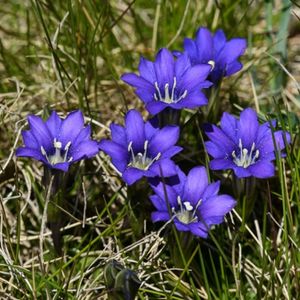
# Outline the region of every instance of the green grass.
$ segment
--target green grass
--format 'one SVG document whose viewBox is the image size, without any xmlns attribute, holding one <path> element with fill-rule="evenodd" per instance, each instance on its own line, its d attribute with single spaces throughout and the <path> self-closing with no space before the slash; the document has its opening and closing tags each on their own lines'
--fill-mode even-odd
<svg viewBox="0 0 300 300">
<path fill-rule="evenodd" d="M 173 1 L 167 0 L 147 1 L 69 0 L 65 1 L 35 0 L 14 0 L 0 6 L 0 265 L 0 299 L 108 299 L 107 275 L 114 274 L 119 289 L 129 291 L 134 279 L 129 270 L 133 270 L 141 283 L 137 299 L 300 299 L 300 153 L 299 142 L 300 121 L 300 65 L 299 61 L 300 39 L 300 11 L 296 1 L 259 1 L 207 0 Z M 42 183 L 43 169 L 40 163 L 27 159 L 16 159 L 13 152 L 21 143 L 20 131 L 26 127 L 26 116 L 30 113 L 47 117 L 52 108 L 64 114 L 79 107 L 92 124 L 94 138 L 98 140 L 109 135 L 108 126 L 111 122 L 121 123 L 127 110 L 134 107 L 146 114 L 142 104 L 133 93 L 133 89 L 125 85 L 119 78 L 124 72 L 137 70 L 140 54 L 152 60 L 158 48 L 182 49 L 183 37 L 193 37 L 198 26 L 208 26 L 212 31 L 222 27 L 229 38 L 239 36 L 247 38 L 248 48 L 242 60 L 245 68 L 237 74 L 225 79 L 213 105 L 204 114 L 188 111 L 183 114 L 185 125 L 181 133 L 181 143 L 187 149 L 176 159 L 187 169 L 200 164 L 207 165 L 209 159 L 204 152 L 201 125 L 204 121 L 217 122 L 224 110 L 238 115 L 241 109 L 250 106 L 257 110 L 262 121 L 277 118 L 282 128 L 291 132 L 293 140 L 286 157 L 276 159 L 277 170 L 275 178 L 256 181 L 254 196 L 245 195 L 240 187 L 254 183 L 233 180 L 231 174 L 210 173 L 211 180 L 222 179 L 222 191 L 236 197 L 238 204 L 234 212 L 227 216 L 225 223 L 211 231 L 209 239 L 201 240 L 175 230 L 171 224 L 152 224 L 150 220 L 151 205 L 148 199 L 149 189 L 144 181 L 129 191 L 115 172 L 109 159 L 103 153 L 91 160 L 79 164 L 70 170 L 63 202 L 58 206 L 48 199 L 63 222 L 63 256 L 55 255 L 51 233 L 46 223 L 47 189 Z M 122 276 L 107 262 L 118 261 L 126 270 Z M 116 290 L 112 299 L 123 299 Z"/>
</svg>

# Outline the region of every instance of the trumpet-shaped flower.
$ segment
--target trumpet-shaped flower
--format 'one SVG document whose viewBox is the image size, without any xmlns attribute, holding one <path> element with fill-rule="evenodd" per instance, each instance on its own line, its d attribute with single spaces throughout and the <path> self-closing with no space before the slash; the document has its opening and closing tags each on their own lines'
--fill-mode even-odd
<svg viewBox="0 0 300 300">
<path fill-rule="evenodd" d="M 153 127 L 150 121 L 144 123 L 142 116 L 137 110 L 130 110 L 125 117 L 125 127 L 115 124 L 110 125 L 112 140 L 103 139 L 99 144 L 99 148 L 111 157 L 113 164 L 122 175 L 123 180 L 129 185 L 134 183 L 143 177 L 150 177 L 161 176 L 168 177 L 176 174 L 176 168 L 174 163 L 170 158 L 182 150 L 182 148 L 175 145 L 179 137 L 179 127 L 175 126 L 167 126 L 160 129 Z"/>
<path fill-rule="evenodd" d="M 285 147 L 285 142 L 290 143 L 291 138 L 289 133 L 281 130 L 271 132 L 276 125 L 275 121 L 263 123 L 261 126 L 258 121 L 256 112 L 250 108 L 248 108 L 241 112 L 239 121 L 236 117 L 225 112 L 221 118 L 220 128 L 214 125 L 207 125 L 205 129 L 206 134 L 210 140 L 205 143 L 207 151 L 213 158 L 209 165 L 212 170 L 233 169 L 236 176 L 240 178 L 252 176 L 259 178 L 265 178 L 272 177 L 276 171 L 272 161 L 275 159 L 275 151 L 282 151 Z"/>
<path fill-rule="evenodd" d="M 149 61 L 143 58 L 140 59 L 139 70 L 140 76 L 133 73 L 126 73 L 120 78 L 130 85 L 136 88 L 135 92 L 140 99 L 146 104 L 146 108 L 153 116 L 168 107 L 173 109 L 194 108 L 201 106 L 206 105 L 208 101 L 206 97 L 201 91 L 201 89 L 210 87 L 212 83 L 206 80 L 211 70 L 211 66 L 207 64 L 203 65 L 192 66 L 187 55 L 182 55 L 176 60 L 170 51 L 163 48 L 158 53 L 154 62 Z"/>
<path fill-rule="evenodd" d="M 99 151 L 97 142 L 90 140 L 91 130 L 89 125 L 84 128 L 84 119 L 81 111 L 77 110 L 77 111 L 72 112 L 64 119 L 60 118 L 54 110 L 49 118 L 44 122 L 41 118 L 34 115 L 28 115 L 28 122 L 31 130 L 22 131 L 22 135 L 25 147 L 19 147 L 16 151 L 16 155 L 19 157 L 30 157 L 42 162 L 48 167 L 66 172 L 71 164 L 82 159 L 95 156 Z"/>
<path fill-rule="evenodd" d="M 184 53 L 189 55 L 192 65 L 203 64 L 212 64 L 212 70 L 209 79 L 216 84 L 220 81 L 221 78 L 229 76 L 237 72 L 242 68 L 242 64 L 238 60 L 240 56 L 244 53 L 247 46 L 245 38 L 234 38 L 227 41 L 223 30 L 217 30 L 214 35 L 206 28 L 200 27 L 197 32 L 195 40 L 188 38 L 184 38 Z M 180 56 L 180 51 L 175 53 Z"/>
<path fill-rule="evenodd" d="M 176 181 L 170 181 L 166 184 L 161 182 L 157 185 L 152 185 L 155 194 L 149 197 L 157 211 L 152 212 L 152 222 L 173 220 L 176 227 L 179 231 L 189 231 L 198 236 L 206 239 L 211 226 L 222 223 L 225 215 L 236 205 L 236 201 L 228 195 L 218 195 L 220 185 L 220 181 L 209 184 L 205 167 L 196 167 L 191 170 L 187 176 L 177 166 L 177 176 Z"/>
</svg>

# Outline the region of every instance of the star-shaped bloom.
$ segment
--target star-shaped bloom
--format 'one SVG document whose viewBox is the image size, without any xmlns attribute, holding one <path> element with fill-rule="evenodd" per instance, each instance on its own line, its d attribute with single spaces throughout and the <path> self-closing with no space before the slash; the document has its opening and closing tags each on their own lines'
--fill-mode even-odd
<svg viewBox="0 0 300 300">
<path fill-rule="evenodd" d="M 276 158 L 275 151 L 282 151 L 285 147 L 286 143 L 290 144 L 291 138 L 289 133 L 281 130 L 277 131 L 272 130 L 276 125 L 276 121 L 267 122 L 261 125 L 259 124 L 256 112 L 250 108 L 248 108 L 241 112 L 239 121 L 236 117 L 225 112 L 221 118 L 220 128 L 214 125 L 207 125 L 205 129 L 206 134 L 210 140 L 205 143 L 207 152 L 214 158 L 210 163 L 210 168 L 213 170 L 232 169 L 238 178 L 253 176 L 259 178 L 265 178 L 272 177 L 276 171 L 272 161 Z"/>
<path fill-rule="evenodd" d="M 125 127 L 115 124 L 110 125 L 112 140 L 103 139 L 99 144 L 99 148 L 111 157 L 113 164 L 122 175 L 123 180 L 129 185 L 134 183 L 143 177 L 150 177 L 161 176 L 168 177 L 176 174 L 176 167 L 174 163 L 170 158 L 182 150 L 182 148 L 175 145 L 179 138 L 179 127 L 175 126 L 167 126 L 159 129 L 152 125 L 150 121 L 144 123 L 142 116 L 137 110 L 130 110 L 125 117 Z"/>
<path fill-rule="evenodd" d="M 64 120 L 60 118 L 54 110 L 49 118 L 44 122 L 40 117 L 33 115 L 28 115 L 28 122 L 31 130 L 22 131 L 22 135 L 25 147 L 19 147 L 16 151 L 16 155 L 19 157 L 31 157 L 44 163 L 48 168 L 60 170 L 66 172 L 71 164 L 85 158 L 90 158 L 96 155 L 99 151 L 97 142 L 90 140 L 91 130 L 89 125 L 84 128 L 84 118 L 82 112 L 78 110 L 70 113 L 68 115 Z"/>
<path fill-rule="evenodd" d="M 206 105 L 208 101 L 206 97 L 201 91 L 201 89 L 210 87 L 212 83 L 206 80 L 211 70 L 211 66 L 207 64 L 203 65 L 192 66 L 187 55 L 183 55 L 176 59 L 169 50 L 163 48 L 158 53 L 154 62 L 149 61 L 143 58 L 140 59 L 139 70 L 140 76 L 133 73 L 126 73 L 120 78 L 130 85 L 136 88 L 135 92 L 140 99 L 146 104 L 146 109 L 153 115 L 157 114 L 164 109 L 168 107 L 174 109 L 195 108 L 201 106 Z"/>
<path fill-rule="evenodd" d="M 211 226 L 222 223 L 226 214 L 236 205 L 236 201 L 229 195 L 218 195 L 220 185 L 220 181 L 209 184 L 206 169 L 203 167 L 196 167 L 191 170 L 187 176 L 177 167 L 177 177 L 174 181 L 173 177 L 166 183 L 161 182 L 157 185 L 151 185 L 155 194 L 149 197 L 157 211 L 152 212 L 152 222 L 173 220 L 176 227 L 179 231 L 189 231 L 198 236 L 203 238 L 207 238 L 209 230 Z"/>
<path fill-rule="evenodd" d="M 227 41 L 223 30 L 217 30 L 214 35 L 205 27 L 200 27 L 197 32 L 195 40 L 188 38 L 184 38 L 184 53 L 189 55 L 192 65 L 203 64 L 212 64 L 212 71 L 208 79 L 217 84 L 221 78 L 229 76 L 239 71 L 243 66 L 238 60 L 241 55 L 245 52 L 247 45 L 246 40 L 242 38 L 234 38 Z M 176 55 L 180 55 L 180 52 L 176 52 Z"/>
</svg>

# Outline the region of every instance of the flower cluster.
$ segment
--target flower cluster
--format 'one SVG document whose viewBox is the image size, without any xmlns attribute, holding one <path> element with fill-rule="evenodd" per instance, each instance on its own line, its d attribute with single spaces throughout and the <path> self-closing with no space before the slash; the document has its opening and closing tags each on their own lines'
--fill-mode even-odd
<svg viewBox="0 0 300 300">
<path fill-rule="evenodd" d="M 110 124 L 111 139 L 102 139 L 99 143 L 90 139 L 90 126 L 84 127 L 84 119 L 81 111 L 73 111 L 63 121 L 54 111 L 45 123 L 41 118 L 32 115 L 27 118 L 31 129 L 22 133 L 25 146 L 17 149 L 17 156 L 32 157 L 42 162 L 49 168 L 66 172 L 71 164 L 82 159 L 93 157 L 100 149 L 111 157 L 112 163 L 128 185 L 132 185 L 145 176 L 154 192 L 150 199 L 156 209 L 151 215 L 154 222 L 172 220 L 179 231 L 191 231 L 196 236 L 207 238 L 210 228 L 214 225 L 222 223 L 226 214 L 236 205 L 236 201 L 229 195 L 219 195 L 220 181 L 209 183 L 206 169 L 202 166 L 195 166 L 186 176 L 172 159 L 183 149 L 176 144 L 180 135 L 180 126 L 168 125 L 161 128 L 155 123 L 156 118 L 145 122 L 139 112 L 133 109 L 125 115 L 125 125 Z M 157 54 L 154 62 L 141 57 L 139 65 L 139 74 L 127 73 L 120 78 L 125 82 L 135 88 L 135 93 L 143 102 L 149 113 L 155 115 L 173 110 L 192 109 L 208 104 L 209 89 L 219 85 L 223 77 L 231 76 L 242 68 L 239 58 L 246 50 L 246 39 L 236 38 L 227 41 L 223 31 L 219 30 L 212 34 L 208 29 L 201 27 L 197 32 L 195 40 L 185 38 L 183 52 L 176 51 L 172 52 L 163 48 Z M 260 178 L 272 177 L 276 171 L 273 162 L 276 154 L 284 156 L 282 151 L 291 140 L 290 134 L 281 130 L 275 131 L 276 121 L 271 121 L 260 125 L 255 111 L 249 107 L 241 112 L 239 119 L 225 112 L 219 126 L 207 124 L 204 130 L 209 140 L 205 142 L 206 151 L 213 157 L 210 163 L 210 170 L 220 170 L 233 169 L 235 175 L 239 178 L 252 176 Z"/>
</svg>

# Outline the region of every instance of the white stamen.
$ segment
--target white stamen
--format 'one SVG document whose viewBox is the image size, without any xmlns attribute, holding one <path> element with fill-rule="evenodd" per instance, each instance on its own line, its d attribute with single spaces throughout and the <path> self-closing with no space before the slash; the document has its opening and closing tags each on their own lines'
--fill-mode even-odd
<svg viewBox="0 0 300 300">
<path fill-rule="evenodd" d="M 247 148 L 243 148 L 242 142 L 240 138 L 239 140 L 239 156 L 237 156 L 235 151 L 233 151 L 231 155 L 232 155 L 233 161 L 236 165 L 241 167 L 246 168 L 255 163 L 259 157 L 259 151 L 258 149 L 255 151 L 255 147 L 256 147 L 255 143 L 252 144 L 250 151 L 250 154 Z M 254 155 L 254 150 L 255 152 L 255 154 Z"/>
<path fill-rule="evenodd" d="M 144 150 L 142 154 L 142 152 L 138 152 L 137 154 L 134 153 L 132 145 L 132 140 L 128 145 L 128 152 L 132 153 L 131 154 L 131 160 L 128 165 L 142 170 L 148 170 L 151 165 L 157 160 L 160 158 L 161 154 L 162 153 L 158 153 L 154 158 L 149 158 L 147 155 L 148 146 L 149 142 L 147 139 L 144 143 Z"/>
<path fill-rule="evenodd" d="M 68 159 L 68 152 L 71 145 L 71 141 L 68 142 L 65 146 L 63 150 L 62 149 L 62 143 L 55 138 L 53 141 L 53 146 L 55 150 L 54 154 L 50 155 L 49 156 L 42 145 L 41 147 L 41 151 L 42 155 L 46 157 L 47 161 L 52 165 L 54 165 L 58 163 L 71 162 L 73 159 L 73 157 L 69 157 Z"/>
<path fill-rule="evenodd" d="M 198 216 L 196 215 L 198 207 L 199 207 L 202 201 L 201 198 L 198 202 L 195 208 L 193 207 L 189 201 L 182 202 L 181 197 L 179 196 L 177 196 L 177 201 L 179 209 L 176 211 L 174 207 L 172 207 L 172 211 L 173 215 L 175 215 L 179 221 L 185 224 L 188 224 L 193 223 L 198 221 Z"/>
<path fill-rule="evenodd" d="M 192 205 L 191 206 L 190 202 L 187 201 L 183 203 L 185 207 L 186 210 L 188 211 L 192 211 L 194 209 Z"/>
<path fill-rule="evenodd" d="M 211 60 L 210 61 L 209 59 L 208 64 L 211 65 L 212 68 L 211 69 L 212 72 L 215 67 L 215 61 Z"/>
<path fill-rule="evenodd" d="M 157 101 L 161 101 L 169 104 L 172 103 L 176 103 L 183 99 L 187 96 L 187 90 L 183 90 L 185 91 L 180 95 L 176 95 L 175 92 L 177 84 L 177 81 L 175 76 L 173 79 L 173 83 L 170 96 L 170 84 L 168 83 L 167 82 L 164 86 L 164 98 L 162 95 L 159 87 L 157 82 L 154 83 L 154 84 L 156 91 L 154 94 L 154 99 Z"/>
</svg>

